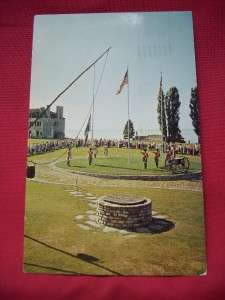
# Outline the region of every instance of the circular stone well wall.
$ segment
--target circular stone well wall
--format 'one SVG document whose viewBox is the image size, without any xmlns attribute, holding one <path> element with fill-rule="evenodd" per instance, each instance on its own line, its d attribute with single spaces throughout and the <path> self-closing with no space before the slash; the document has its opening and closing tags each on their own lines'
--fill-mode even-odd
<svg viewBox="0 0 225 300">
<path fill-rule="evenodd" d="M 146 198 L 140 198 L 126 197 L 104 196 L 99 199 L 97 205 L 97 220 L 99 224 L 103 225 L 117 228 L 122 229 L 134 230 L 141 227 L 145 227 L 149 225 L 152 219 L 151 200 Z"/>
</svg>

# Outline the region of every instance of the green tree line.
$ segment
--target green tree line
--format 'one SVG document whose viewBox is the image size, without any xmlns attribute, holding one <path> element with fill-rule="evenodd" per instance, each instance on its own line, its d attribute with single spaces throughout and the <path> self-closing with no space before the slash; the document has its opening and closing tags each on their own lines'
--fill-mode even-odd
<svg viewBox="0 0 225 300">
<path fill-rule="evenodd" d="M 178 89 L 175 87 L 171 87 L 167 92 L 165 96 L 164 94 L 161 81 L 160 82 L 160 87 L 157 99 L 158 101 L 157 111 L 158 113 L 158 121 L 161 133 L 165 142 L 181 142 L 181 143 L 185 142 L 180 130 L 179 125 L 180 116 L 179 115 L 179 109 L 181 104 Z M 189 106 L 190 110 L 189 116 L 191 117 L 194 131 L 197 135 L 199 140 L 200 129 L 199 131 L 199 113 L 198 104 L 197 87 L 191 88 L 191 94 Z"/>
</svg>

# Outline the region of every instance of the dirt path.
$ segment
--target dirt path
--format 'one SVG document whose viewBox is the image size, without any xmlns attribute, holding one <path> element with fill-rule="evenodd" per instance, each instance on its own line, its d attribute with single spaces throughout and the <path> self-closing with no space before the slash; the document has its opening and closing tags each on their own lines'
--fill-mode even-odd
<svg viewBox="0 0 225 300">
<path fill-rule="evenodd" d="M 46 165 L 36 165 L 36 177 L 31 181 L 37 181 L 37 182 L 54 184 L 71 185 L 75 185 L 84 186 L 92 185 L 104 187 L 122 187 L 127 188 L 131 186 L 138 189 L 141 188 L 148 188 L 180 190 L 184 190 L 197 191 L 197 192 L 202 191 L 202 185 L 201 181 L 179 180 L 181 181 L 146 181 L 132 180 L 106 179 L 93 177 L 82 175 L 75 174 L 65 169 L 59 168 L 54 163 Z"/>
</svg>

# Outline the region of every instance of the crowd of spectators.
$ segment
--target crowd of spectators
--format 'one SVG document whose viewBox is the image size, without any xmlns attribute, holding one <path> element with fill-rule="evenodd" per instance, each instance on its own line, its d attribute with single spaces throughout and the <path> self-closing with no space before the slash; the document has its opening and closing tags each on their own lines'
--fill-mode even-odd
<svg viewBox="0 0 225 300">
<path fill-rule="evenodd" d="M 42 154 L 43 153 L 49 152 L 60 149 L 64 149 L 69 147 L 73 147 L 75 145 L 75 141 L 71 139 L 66 139 L 62 140 L 55 140 L 51 141 L 49 140 L 45 142 L 30 143 L 28 147 L 28 155 Z"/>
<path fill-rule="evenodd" d="M 91 146 L 100 147 L 109 148 L 113 147 L 118 148 L 128 148 L 128 140 L 105 139 L 102 138 L 98 139 L 94 139 L 93 143 L 89 140 L 86 144 L 84 139 L 73 139 L 53 140 L 49 140 L 45 142 L 33 143 L 28 146 L 28 155 L 40 154 L 60 149 L 68 148 L 77 147 L 77 148 L 86 146 L 90 147 Z M 137 141 L 130 141 L 130 148 L 143 150 L 146 149 L 150 151 L 154 151 L 158 149 L 161 151 L 166 152 L 170 148 L 172 144 L 164 143 L 165 144 L 153 142 L 149 143 Z M 200 146 L 198 143 L 192 144 L 194 143 L 184 143 L 180 144 L 176 143 L 173 145 L 176 154 L 187 155 L 200 155 Z"/>
</svg>

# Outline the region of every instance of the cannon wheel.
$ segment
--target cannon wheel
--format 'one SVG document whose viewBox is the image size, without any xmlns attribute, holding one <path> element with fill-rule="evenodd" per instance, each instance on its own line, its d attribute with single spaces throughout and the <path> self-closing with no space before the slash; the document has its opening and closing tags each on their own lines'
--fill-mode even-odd
<svg viewBox="0 0 225 300">
<path fill-rule="evenodd" d="M 173 173 L 186 173 L 188 170 L 190 166 L 190 163 L 188 158 L 187 157 L 183 157 L 179 164 L 172 164 L 172 165 L 171 169 Z"/>
<path fill-rule="evenodd" d="M 187 172 L 190 166 L 190 162 L 188 158 L 186 157 L 184 157 L 183 160 L 182 164 L 183 168 L 184 171 Z"/>
<path fill-rule="evenodd" d="M 172 173 L 176 173 L 178 168 L 178 165 L 174 162 L 173 158 L 172 160 L 166 160 L 165 163 L 165 167 L 168 171 L 172 171 Z"/>
<path fill-rule="evenodd" d="M 171 165 L 170 169 L 174 175 L 176 173 L 179 171 L 179 164 L 177 164 L 173 159 Z"/>
</svg>

